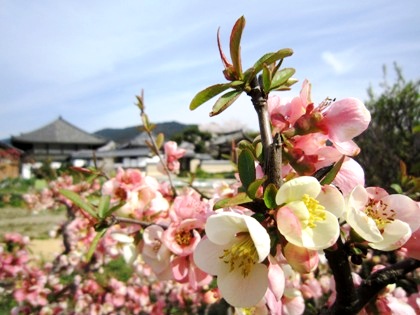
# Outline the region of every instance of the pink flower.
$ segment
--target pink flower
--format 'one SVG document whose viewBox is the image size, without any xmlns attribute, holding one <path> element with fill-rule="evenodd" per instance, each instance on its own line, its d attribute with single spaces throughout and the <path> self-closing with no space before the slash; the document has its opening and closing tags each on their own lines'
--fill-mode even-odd
<svg viewBox="0 0 420 315">
<path fill-rule="evenodd" d="M 162 240 L 168 249 L 172 251 L 175 254 L 181 256 L 188 256 L 193 252 L 201 238 L 200 234 L 197 230 L 204 228 L 204 224 L 203 224 L 196 219 L 186 219 L 179 223 L 174 223 L 170 224 L 168 228 L 164 231 Z"/>
<path fill-rule="evenodd" d="M 411 236 L 412 232 L 417 230 L 420 226 L 420 209 L 418 204 L 405 195 L 396 194 L 390 195 L 383 189 L 378 187 L 373 187 L 365 188 L 361 186 L 357 186 L 351 193 L 348 199 L 346 221 L 361 237 L 367 241 L 372 248 L 387 251 L 394 250 L 402 246 Z"/>
<path fill-rule="evenodd" d="M 280 99 L 277 95 L 273 96 L 270 95 L 268 99 L 268 109 L 272 125 L 276 131 L 282 131 L 287 129 L 293 126 L 298 119 L 306 112 L 307 107 L 311 102 L 310 94 L 311 86 L 308 80 L 305 80 L 302 85 L 302 88 L 298 97 L 294 97 L 289 103 L 287 100 Z"/>
<path fill-rule="evenodd" d="M 283 249 L 283 253 L 287 261 L 292 267 L 296 271 L 300 273 L 309 273 L 313 271 L 318 267 L 319 260 L 318 251 L 312 250 L 294 245 L 291 243 L 287 243 Z"/>
<path fill-rule="evenodd" d="M 172 273 L 175 280 L 181 283 L 188 283 L 193 290 L 197 290 L 197 288 L 209 284 L 213 278 L 212 276 L 204 272 L 196 266 L 191 255 L 189 256 L 182 256 L 174 258 L 171 262 Z"/>
<path fill-rule="evenodd" d="M 365 182 L 365 176 L 364 171 L 360 164 L 353 159 L 348 157 L 346 157 L 338 173 L 334 179 L 333 184 L 338 187 L 343 194 L 345 196 L 349 195 L 354 188 L 359 185 L 364 186 Z"/>
<path fill-rule="evenodd" d="M 268 279 L 269 283 L 268 287 L 268 291 L 270 291 L 276 301 L 280 301 L 284 293 L 285 285 L 285 278 L 283 270 L 280 264 L 275 257 L 269 255 Z"/>
<path fill-rule="evenodd" d="M 326 110 L 323 113 L 323 118 L 319 123 L 319 127 L 326 131 L 329 137 L 329 139 L 335 143 L 341 143 L 349 141 L 360 134 L 367 129 L 371 119 L 371 115 L 365 106 L 360 100 L 353 98 L 345 98 L 345 99 L 334 102 L 328 106 Z"/>
<path fill-rule="evenodd" d="M 172 206 L 169 210 L 169 216 L 173 222 L 180 222 L 186 219 L 194 218 L 200 220 L 204 226 L 206 219 L 211 213 L 210 209 L 208 204 L 202 200 L 198 193 L 197 193 L 192 190 L 187 190 L 184 194 L 177 196 L 173 202 Z"/>
<path fill-rule="evenodd" d="M 171 172 L 176 173 L 178 172 L 180 168 L 180 164 L 178 160 L 185 155 L 186 150 L 184 149 L 178 149 L 178 146 L 176 142 L 172 141 L 169 141 L 164 144 L 164 147 L 165 161 L 167 169 Z"/>
<path fill-rule="evenodd" d="M 420 260 L 420 229 L 417 229 L 411 236 L 409 240 L 404 244 L 404 248 L 407 250 L 406 255 L 409 257 Z"/>
<path fill-rule="evenodd" d="M 169 250 L 162 242 L 162 236 L 164 232 L 163 227 L 156 225 L 152 225 L 147 227 L 144 231 L 143 236 L 144 244 L 142 252 L 142 257 L 145 262 L 150 266 L 157 276 L 161 279 L 166 279 L 171 278 L 170 261 L 171 252 Z"/>
</svg>

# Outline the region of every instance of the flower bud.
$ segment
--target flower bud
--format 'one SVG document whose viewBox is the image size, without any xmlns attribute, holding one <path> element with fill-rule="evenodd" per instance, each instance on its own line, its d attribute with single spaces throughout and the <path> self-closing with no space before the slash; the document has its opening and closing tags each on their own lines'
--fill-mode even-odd
<svg viewBox="0 0 420 315">
<path fill-rule="evenodd" d="M 283 253 L 287 261 L 291 266 L 294 270 L 300 273 L 309 273 L 313 271 L 317 268 L 319 260 L 318 252 L 314 250 L 310 250 L 306 248 L 297 246 L 290 243 L 286 243 L 288 244 L 283 248 Z"/>
</svg>

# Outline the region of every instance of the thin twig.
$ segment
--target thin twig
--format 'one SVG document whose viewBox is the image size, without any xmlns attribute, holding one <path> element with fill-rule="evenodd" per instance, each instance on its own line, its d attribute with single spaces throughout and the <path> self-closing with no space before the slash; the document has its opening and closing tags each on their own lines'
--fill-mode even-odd
<svg viewBox="0 0 420 315">
<path fill-rule="evenodd" d="M 134 219 L 124 217 L 114 216 L 113 218 L 115 223 L 117 224 L 119 223 L 123 223 L 139 225 L 144 228 L 145 228 L 152 225 L 156 225 L 160 226 L 165 229 L 169 228 L 168 227 L 167 225 L 155 223 L 156 222 L 150 222 L 142 221 Z"/>
</svg>

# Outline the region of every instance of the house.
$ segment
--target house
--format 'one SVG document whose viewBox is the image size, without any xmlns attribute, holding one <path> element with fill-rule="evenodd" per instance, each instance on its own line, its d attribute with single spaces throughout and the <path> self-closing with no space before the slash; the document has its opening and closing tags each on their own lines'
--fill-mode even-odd
<svg viewBox="0 0 420 315">
<path fill-rule="evenodd" d="M 79 150 L 71 153 L 71 160 L 73 165 L 81 167 L 84 166 L 92 166 L 95 164 L 106 172 L 109 172 L 118 168 L 137 168 L 145 170 L 149 163 L 157 163 L 157 159 L 152 157 L 151 152 L 146 143 L 148 139 L 147 133 L 143 132 L 139 134 L 139 135 L 124 143 L 118 144 L 112 141 L 92 152 L 91 150 Z"/>
<path fill-rule="evenodd" d="M 19 176 L 20 162 L 19 164 L 20 157 L 23 152 L 19 150 L 4 142 L 0 142 L 0 180 L 8 178 L 15 178 Z"/>
<path fill-rule="evenodd" d="M 235 148 L 239 141 L 243 140 L 248 138 L 243 130 L 240 130 L 236 130 L 225 132 L 218 133 L 214 135 L 211 141 L 210 147 L 211 153 L 215 158 L 219 160 L 224 158 L 225 159 L 228 157 L 235 162 L 236 156 Z"/>
<path fill-rule="evenodd" d="M 52 168 L 59 168 L 64 161 L 68 161 L 70 156 L 74 151 L 85 150 L 94 151 L 105 144 L 107 140 L 92 134 L 88 133 L 77 127 L 60 117 L 59 118 L 44 126 L 33 131 L 16 136 L 12 136 L 11 140 L 11 144 L 15 147 L 24 152 L 22 156 L 22 171 L 25 178 L 31 174 L 27 174 L 28 168 L 39 167 L 43 162 L 48 162 Z"/>
</svg>

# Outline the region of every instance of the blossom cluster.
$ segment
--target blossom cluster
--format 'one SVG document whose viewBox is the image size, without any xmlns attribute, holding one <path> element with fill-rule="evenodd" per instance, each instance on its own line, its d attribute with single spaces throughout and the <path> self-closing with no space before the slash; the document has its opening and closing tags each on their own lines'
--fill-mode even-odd
<svg viewBox="0 0 420 315">
<path fill-rule="evenodd" d="M 238 182 L 231 185 L 222 183 L 214 187 L 214 195 L 206 197 L 191 187 L 173 189 L 167 181 L 162 182 L 135 169 L 119 169 L 113 177 L 90 186 L 76 185 L 68 178 L 59 179 L 36 198 L 28 196 L 27 200 L 36 208 L 52 206 L 54 197 L 64 188 L 78 193 L 80 200 L 89 200 L 90 195 L 108 196 L 110 205 L 119 205 L 105 217 L 94 215 L 77 200 L 61 196 L 57 198 L 77 214 L 66 226 L 67 240 L 71 244 L 64 255 L 60 255 L 52 265 L 43 267 L 45 271 L 64 270 L 73 276 L 72 283 L 65 287 L 57 277 L 41 274 L 41 269 L 27 270 L 28 278 L 22 278 L 12 293 L 19 304 L 16 309 L 22 312 L 30 306 L 47 307 L 47 297 L 56 299 L 54 307 L 70 307 L 58 292 L 70 290 L 77 299 L 73 308 L 90 314 L 142 312 L 158 314 L 172 306 L 197 312 L 200 307 L 223 298 L 239 314 L 302 314 L 310 299 L 314 307 L 330 306 L 335 302 L 335 283 L 326 261 L 325 253 L 336 249 L 338 243 L 346 247 L 352 262 L 354 285 L 360 285 L 363 261 L 372 262 L 370 270 L 374 272 L 389 264 L 389 259 L 384 253 L 393 251 L 397 260 L 407 257 L 419 258 L 420 205 L 405 195 L 390 194 L 380 187 L 365 187 L 363 169 L 353 158 L 361 151 L 352 139 L 367 129 L 371 118 L 364 104 L 357 99 L 327 100 L 316 107 L 310 97 L 310 82 L 304 81 L 300 95 L 290 100 L 269 96 L 268 107 L 273 135 L 281 134 L 282 145 L 281 186 L 263 185 L 266 178 L 258 158 L 256 141 L 246 146 L 251 162 L 245 168 L 238 165 Z M 366 314 L 401 312 L 414 315 L 420 308 L 420 297 L 418 293 L 407 294 L 402 287 L 391 285 L 361 311 Z M 120 255 L 135 272 L 126 283 L 110 277 L 104 284 L 82 269 L 98 270 Z M 184 153 L 173 141 L 165 144 L 162 170 L 177 173 L 180 160 Z M 83 260 L 83 253 L 94 242 L 97 231 L 105 233 L 98 243 L 92 260 L 88 263 Z M 256 175 L 246 184 L 243 169 Z M 1 265 L 0 276 L 10 277 Z M 37 299 L 29 296 L 36 287 Z"/>
</svg>

